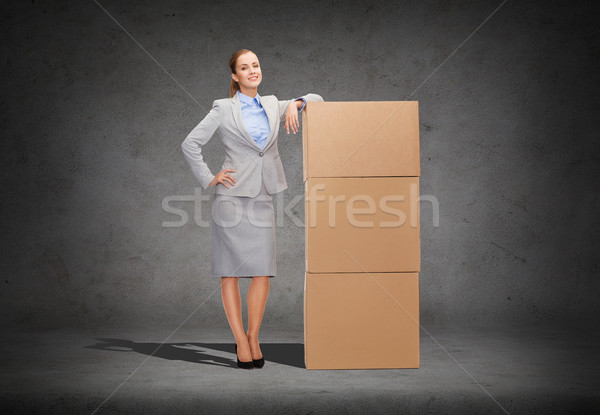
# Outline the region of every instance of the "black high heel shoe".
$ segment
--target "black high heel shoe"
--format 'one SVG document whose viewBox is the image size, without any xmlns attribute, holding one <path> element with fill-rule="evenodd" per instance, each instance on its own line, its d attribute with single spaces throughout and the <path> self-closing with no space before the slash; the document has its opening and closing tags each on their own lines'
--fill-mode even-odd
<svg viewBox="0 0 600 415">
<path fill-rule="evenodd" d="M 264 357 L 264 356 L 259 359 L 253 359 L 253 363 L 255 368 L 262 368 L 264 365 L 265 362 Z"/>
<path fill-rule="evenodd" d="M 248 369 L 253 369 L 254 367 L 254 360 L 246 362 L 242 361 L 239 360 L 239 357 L 237 357 L 237 343 L 234 343 L 236 356 L 237 360 L 237 365 L 239 368 Z"/>
<path fill-rule="evenodd" d="M 257 360 L 253 359 L 253 361 L 254 367 L 258 368 L 262 368 L 264 365 L 264 356 Z"/>
</svg>

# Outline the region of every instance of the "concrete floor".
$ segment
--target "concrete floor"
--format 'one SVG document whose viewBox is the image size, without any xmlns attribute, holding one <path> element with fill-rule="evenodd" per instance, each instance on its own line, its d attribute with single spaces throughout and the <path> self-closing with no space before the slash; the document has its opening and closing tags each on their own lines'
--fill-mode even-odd
<svg viewBox="0 0 600 415">
<path fill-rule="evenodd" d="M 228 328 L 192 329 L 184 326 L 169 338 L 175 328 L 99 329 L 5 330 L 0 349 L 2 402 L 0 406 L 1 413 L 220 413 L 224 412 L 263 413 L 512 413 L 600 413 L 600 357 L 598 352 L 599 328 L 544 326 L 498 329 L 474 327 L 453 328 L 430 326 L 421 331 L 421 369 L 351 370 L 305 370 L 303 360 L 303 331 L 301 326 L 294 330 L 265 327 L 261 329 L 262 350 L 266 360 L 265 368 L 248 371 L 236 369 L 232 335 Z M 157 347 L 168 338 L 157 352 Z"/>
</svg>

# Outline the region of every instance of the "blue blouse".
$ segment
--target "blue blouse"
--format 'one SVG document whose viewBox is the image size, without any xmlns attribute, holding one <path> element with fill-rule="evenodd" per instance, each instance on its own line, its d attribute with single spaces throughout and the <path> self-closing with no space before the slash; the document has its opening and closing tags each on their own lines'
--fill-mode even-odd
<svg viewBox="0 0 600 415">
<path fill-rule="evenodd" d="M 258 92 L 254 98 L 248 96 L 242 93 L 238 90 L 237 92 L 241 105 L 242 118 L 247 131 L 261 149 L 263 148 L 270 133 L 270 128 L 267 115 L 260 102 L 260 96 Z M 302 98 L 297 98 L 294 100 L 302 99 L 303 101 L 302 105 L 297 111 L 301 111 L 306 103 L 306 101 Z"/>
</svg>

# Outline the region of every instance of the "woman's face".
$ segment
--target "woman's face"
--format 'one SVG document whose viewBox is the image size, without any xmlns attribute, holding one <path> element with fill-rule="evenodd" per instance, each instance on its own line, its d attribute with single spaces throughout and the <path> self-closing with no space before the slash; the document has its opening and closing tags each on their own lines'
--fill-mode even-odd
<svg viewBox="0 0 600 415">
<path fill-rule="evenodd" d="M 232 78 L 240 85 L 240 88 L 249 89 L 256 89 L 261 82 L 262 76 L 260 65 L 257 57 L 253 52 L 248 52 L 239 56 L 236 63 L 236 74 L 232 74 Z"/>
</svg>

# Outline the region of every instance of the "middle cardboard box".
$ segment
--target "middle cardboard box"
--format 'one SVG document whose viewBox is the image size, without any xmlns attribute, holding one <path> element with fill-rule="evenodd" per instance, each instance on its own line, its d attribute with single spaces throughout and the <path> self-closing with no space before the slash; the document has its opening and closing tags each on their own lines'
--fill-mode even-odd
<svg viewBox="0 0 600 415">
<path fill-rule="evenodd" d="M 328 177 L 308 178 L 305 182 L 305 247 L 306 273 L 420 272 L 419 176 L 410 177 Z"/>
</svg>

